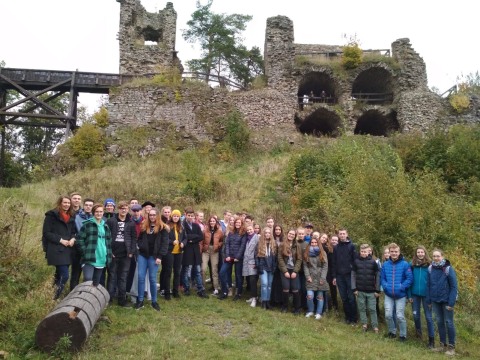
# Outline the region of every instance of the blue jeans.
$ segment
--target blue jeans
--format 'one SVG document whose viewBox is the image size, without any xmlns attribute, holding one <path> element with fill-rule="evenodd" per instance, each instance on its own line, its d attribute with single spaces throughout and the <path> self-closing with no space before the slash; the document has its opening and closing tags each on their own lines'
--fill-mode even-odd
<svg viewBox="0 0 480 360">
<path fill-rule="evenodd" d="M 405 316 L 406 297 L 395 299 L 385 295 L 385 317 L 388 325 L 389 333 L 396 334 L 396 325 L 393 316 L 393 312 L 396 308 L 396 319 L 399 327 L 400 337 L 406 337 L 407 333 L 407 328 Z"/>
<path fill-rule="evenodd" d="M 454 309 L 450 310 L 450 311 L 446 309 L 447 303 L 442 303 L 432 302 L 433 310 L 435 314 L 440 340 L 440 342 L 446 345 L 447 344 L 446 337 L 448 333 L 448 345 L 455 346 L 455 342 L 456 332 L 453 320 L 454 316 Z"/>
<path fill-rule="evenodd" d="M 183 267 L 185 269 L 183 281 L 184 290 L 187 291 L 190 289 L 190 283 L 189 276 L 191 272 L 192 276 L 195 280 L 195 281 L 197 288 L 197 292 L 205 291 L 204 290 L 201 272 L 201 265 L 187 265 Z"/>
<path fill-rule="evenodd" d="M 261 301 L 270 301 L 271 292 L 272 288 L 273 276 L 274 272 L 263 271 L 263 273 L 259 275 L 261 284 Z"/>
<path fill-rule="evenodd" d="M 317 302 L 316 313 L 321 315 L 323 311 L 323 308 L 324 302 L 326 298 L 326 291 L 316 290 L 318 291 L 311 290 L 307 290 L 307 304 L 308 312 L 313 312 L 314 310 L 314 297 L 316 297 Z"/>
<path fill-rule="evenodd" d="M 138 296 L 137 301 L 140 302 L 144 300 L 145 286 L 145 279 L 147 270 L 148 268 L 148 273 L 150 286 L 151 298 L 152 303 L 157 303 L 157 283 L 156 278 L 158 269 L 158 265 L 155 263 L 156 259 L 152 256 L 147 258 L 139 254 L 137 260 L 138 274 Z"/>
<path fill-rule="evenodd" d="M 101 277 L 105 268 L 97 268 L 90 264 L 84 264 L 83 269 L 83 275 L 84 281 L 92 281 L 92 285 L 96 286 L 100 284 Z"/>
<path fill-rule="evenodd" d="M 428 306 L 426 302 L 426 297 L 413 295 L 412 297 L 413 301 L 412 305 L 412 309 L 414 320 L 416 330 L 420 332 L 422 331 L 421 320 L 421 308 L 423 304 L 423 308 L 427 325 L 428 337 L 433 338 L 434 336 L 434 325 L 432 315 L 432 310 Z"/>
<path fill-rule="evenodd" d="M 221 286 L 223 294 L 227 294 L 229 286 L 231 284 L 231 280 L 232 266 L 235 270 L 235 278 L 237 295 L 241 295 L 243 288 L 243 278 L 242 273 L 243 265 L 243 261 L 238 261 L 233 264 L 229 262 L 224 262 L 221 269 L 220 274 Z"/>
<path fill-rule="evenodd" d="M 64 289 L 65 285 L 67 282 L 69 278 L 69 265 L 57 265 L 55 266 L 56 268 L 54 278 L 54 284 L 56 289 L 54 298 L 56 299 L 60 296 Z"/>
<path fill-rule="evenodd" d="M 345 315 L 345 320 L 349 322 L 357 322 L 356 304 L 355 297 L 352 290 L 351 285 L 351 273 L 346 274 L 337 274 L 336 281 L 337 287 L 341 297 L 344 309 Z"/>
</svg>

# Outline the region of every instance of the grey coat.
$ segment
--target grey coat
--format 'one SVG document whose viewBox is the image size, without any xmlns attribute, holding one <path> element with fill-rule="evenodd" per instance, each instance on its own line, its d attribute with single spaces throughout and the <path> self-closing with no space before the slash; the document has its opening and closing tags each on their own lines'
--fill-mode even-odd
<svg viewBox="0 0 480 360">
<path fill-rule="evenodd" d="M 243 259 L 243 263 L 242 276 L 246 276 L 257 275 L 257 271 L 255 263 L 255 253 L 259 238 L 259 234 L 255 234 L 252 238 L 246 245 Z"/>
<path fill-rule="evenodd" d="M 328 269 L 328 259 L 324 262 L 320 261 L 319 257 L 309 257 L 309 262 L 304 261 L 303 265 L 305 276 L 306 278 L 311 277 L 313 282 L 306 282 L 306 289 L 315 291 L 319 290 L 324 291 L 329 291 L 329 285 L 326 280 Z M 323 284 L 320 284 L 320 280 L 323 280 Z"/>
</svg>

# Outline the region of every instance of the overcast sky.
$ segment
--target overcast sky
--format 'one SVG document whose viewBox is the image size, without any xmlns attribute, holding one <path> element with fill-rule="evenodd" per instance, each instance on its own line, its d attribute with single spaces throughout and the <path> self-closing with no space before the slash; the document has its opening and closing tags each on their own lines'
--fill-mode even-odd
<svg viewBox="0 0 480 360">
<path fill-rule="evenodd" d="M 213 0 L 212 12 L 230 14 L 235 13 L 252 15 L 253 19 L 248 24 L 244 42 L 248 47 L 257 46 L 263 51 L 266 21 L 269 16 L 285 15 L 293 21 L 295 42 L 307 44 L 346 44 L 342 34 L 356 35 L 364 49 L 379 49 L 390 48 L 393 41 L 400 38 L 409 38 L 414 48 L 426 62 L 429 86 L 439 88 L 442 92 L 454 85 L 458 76 L 478 71 L 480 67 L 480 50 L 476 42 L 478 33 L 478 12 L 474 10 L 474 2 L 466 0 L 428 2 L 420 0 L 406 0 L 395 2 L 380 0 L 357 0 L 333 1 L 305 0 L 301 1 L 231 0 Z M 119 66 L 118 33 L 120 4 L 115 0 L 0 0 L 0 60 L 6 61 L 6 67 L 118 73 Z M 178 15 L 176 48 L 182 62 L 199 56 L 199 52 L 182 38 L 182 32 L 195 9 L 196 0 L 172 0 Z M 167 1 L 153 0 L 142 0 L 142 4 L 150 13 L 164 9 Z M 97 97 L 80 94 L 80 102 L 86 104 L 91 111 L 96 107 Z"/>
</svg>

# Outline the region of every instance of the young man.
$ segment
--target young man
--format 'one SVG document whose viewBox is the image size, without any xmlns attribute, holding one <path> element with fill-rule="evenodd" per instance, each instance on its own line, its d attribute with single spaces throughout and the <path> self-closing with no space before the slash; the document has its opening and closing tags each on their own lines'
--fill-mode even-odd
<svg viewBox="0 0 480 360">
<path fill-rule="evenodd" d="M 199 243 L 203 240 L 203 233 L 199 225 L 195 223 L 195 213 L 191 207 L 185 208 L 185 219 L 183 225 L 184 230 L 183 234 L 182 243 L 184 244 L 183 265 L 185 269 L 184 276 L 184 294 L 188 296 L 190 293 L 190 282 L 187 275 L 191 272 L 195 280 L 197 288 L 197 295 L 202 298 L 208 298 L 203 285 L 201 270 L 202 257 L 200 251 L 200 247 Z"/>
<path fill-rule="evenodd" d="M 225 235 L 228 224 L 228 223 L 232 215 L 232 212 L 228 210 L 225 210 L 223 214 L 224 219 L 219 221 L 219 222 L 221 226 L 222 230 L 223 234 L 224 233 Z"/>
<path fill-rule="evenodd" d="M 351 276 L 352 266 L 356 256 L 355 248 L 348 237 L 348 233 L 346 229 L 343 228 L 338 231 L 339 244 L 334 248 L 333 257 L 333 265 L 332 269 L 333 285 L 337 286 L 339 292 L 342 300 L 345 316 L 345 323 L 354 325 L 357 321 L 357 315 L 355 298 L 351 286 Z"/>
<path fill-rule="evenodd" d="M 393 317 L 393 309 L 396 308 L 396 318 L 399 325 L 400 341 L 405 341 L 407 334 L 407 328 L 405 316 L 405 307 L 407 296 L 407 289 L 412 285 L 413 279 L 412 270 L 408 262 L 404 260 L 399 247 L 396 243 L 392 243 L 388 246 L 390 253 L 390 259 L 384 263 L 381 272 L 381 283 L 385 296 L 384 304 L 385 310 L 385 316 L 389 330 L 388 337 L 392 338 L 396 338 L 397 329 Z"/>
<path fill-rule="evenodd" d="M 380 293 L 380 278 L 379 267 L 377 263 L 370 254 L 370 247 L 367 243 L 360 246 L 360 256 L 355 259 L 353 265 L 352 278 L 352 289 L 357 299 L 358 309 L 363 331 L 367 331 L 368 326 L 367 307 L 370 314 L 372 328 L 375 333 L 379 333 L 376 306 L 376 300 Z"/>
<path fill-rule="evenodd" d="M 133 240 L 136 238 L 136 231 L 134 225 L 126 226 L 131 222 L 130 217 L 128 204 L 124 201 L 120 201 L 118 205 L 118 214 L 107 220 L 107 224 L 110 229 L 112 237 L 112 260 L 109 265 L 108 269 L 109 273 L 107 287 L 110 295 L 110 299 L 113 300 L 115 293 L 115 289 L 117 290 L 118 300 L 118 306 L 127 307 L 126 294 L 126 283 L 131 260 L 135 252 L 134 245 L 136 245 Z"/>
<path fill-rule="evenodd" d="M 305 228 L 305 235 L 304 240 L 306 244 L 309 244 L 311 239 L 311 237 L 313 230 L 313 225 L 311 223 L 307 223 L 304 228 Z"/>
<path fill-rule="evenodd" d="M 114 200 L 111 198 L 107 198 L 104 202 L 104 220 L 106 221 L 115 215 L 115 209 L 116 205 Z"/>
</svg>

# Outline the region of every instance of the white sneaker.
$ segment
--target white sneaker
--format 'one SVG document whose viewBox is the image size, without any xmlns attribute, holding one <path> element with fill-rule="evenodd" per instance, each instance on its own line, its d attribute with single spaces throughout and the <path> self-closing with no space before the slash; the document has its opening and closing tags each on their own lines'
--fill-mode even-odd
<svg viewBox="0 0 480 360">
<path fill-rule="evenodd" d="M 314 315 L 313 312 L 309 312 L 304 316 L 307 318 L 309 318 Z"/>
<path fill-rule="evenodd" d="M 218 291 L 216 288 L 213 292 L 213 295 L 216 296 L 220 293 Z"/>
<path fill-rule="evenodd" d="M 256 307 L 257 300 L 255 299 L 257 298 L 252 298 L 251 304 L 249 305 L 253 308 Z"/>
<path fill-rule="evenodd" d="M 228 293 L 229 298 L 230 297 L 233 296 L 233 289 L 231 288 L 229 288 Z"/>
<path fill-rule="evenodd" d="M 254 297 L 250 298 L 247 300 L 245 301 L 248 303 L 253 303 L 251 302 L 255 299 L 253 298 Z"/>
<path fill-rule="evenodd" d="M 322 316 L 320 315 L 322 314 L 316 314 L 315 316 L 315 320 L 320 320 Z"/>
<path fill-rule="evenodd" d="M 211 282 L 211 280 L 212 279 L 208 278 L 204 281 L 207 283 Z"/>
</svg>

